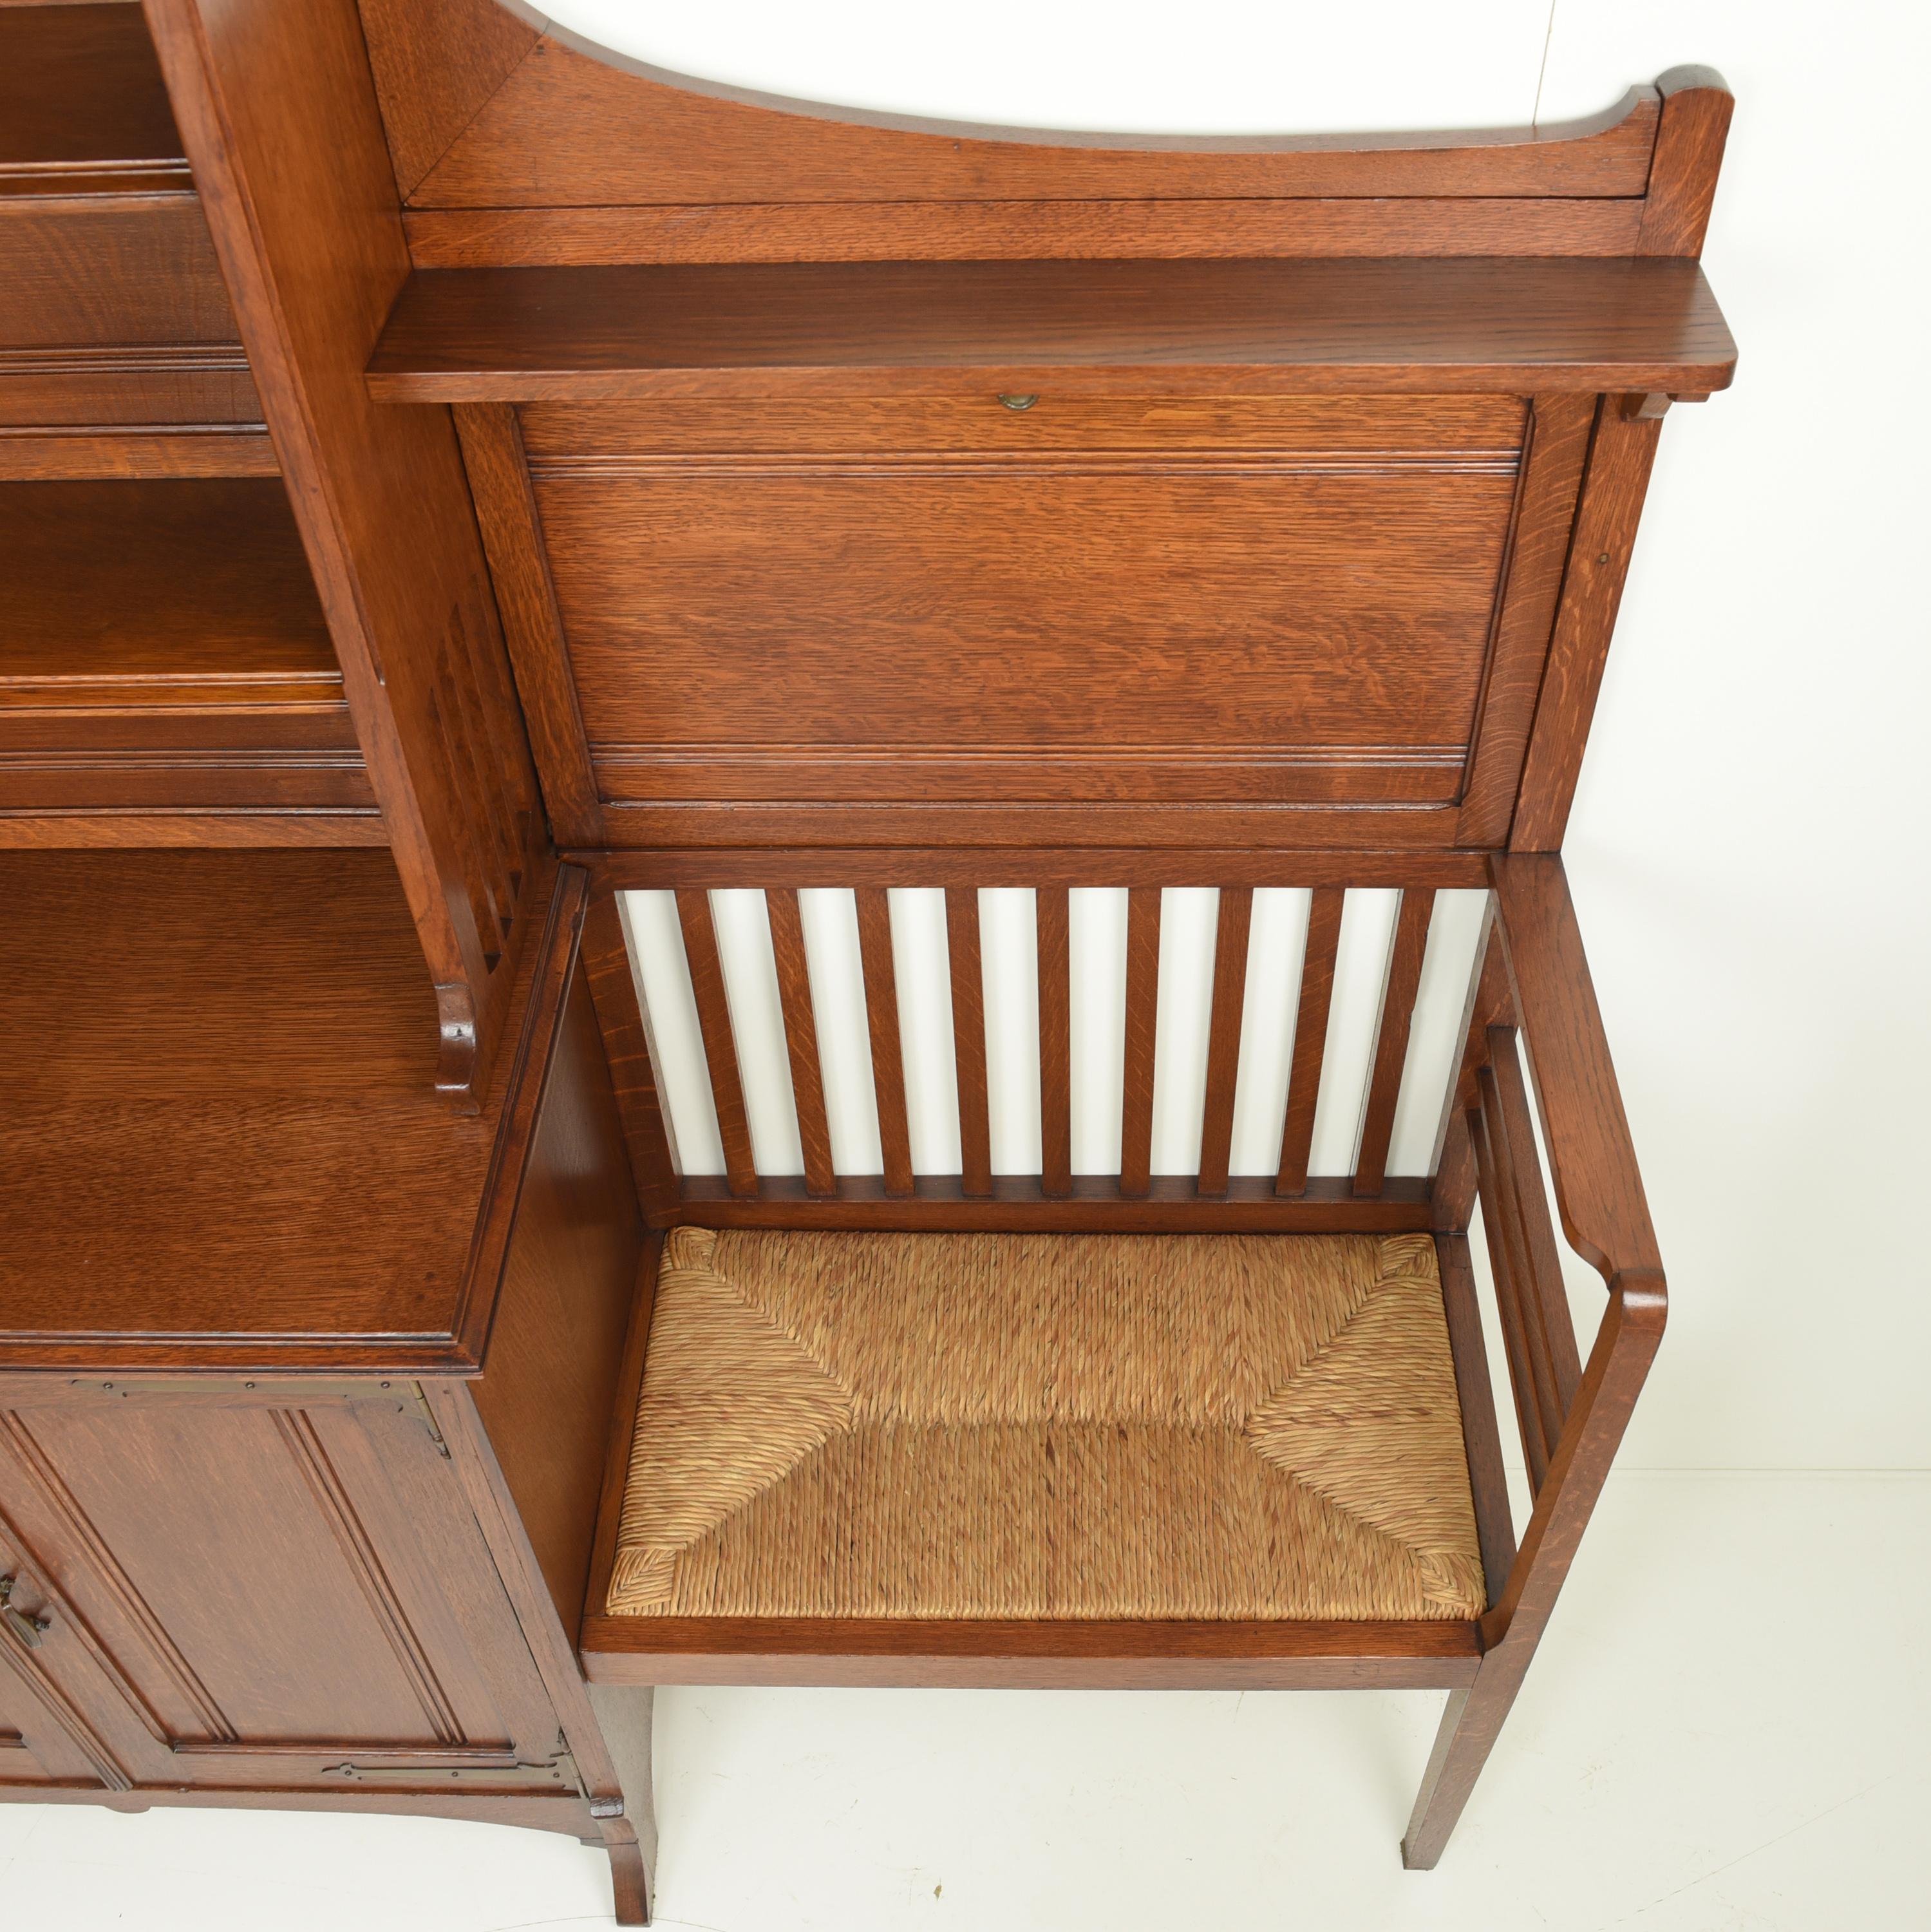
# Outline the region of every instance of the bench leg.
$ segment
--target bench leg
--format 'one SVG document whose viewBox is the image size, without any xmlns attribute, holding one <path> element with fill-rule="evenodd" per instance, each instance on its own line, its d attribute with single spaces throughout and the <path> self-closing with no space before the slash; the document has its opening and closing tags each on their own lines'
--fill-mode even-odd
<svg viewBox="0 0 1931 1932">
<path fill-rule="evenodd" d="M 1404 1865 L 1412 1870 L 1435 1868 L 1509 1712 L 1526 1671 L 1527 1646 L 1517 1654 L 1506 1643 L 1484 1657 L 1474 1685 L 1450 1692 L 1402 1845 Z"/>
<path fill-rule="evenodd" d="M 621 1925 L 645 1925 L 649 1922 L 650 1895 L 654 1888 L 657 1834 L 655 1819 L 652 1757 L 652 1688 L 591 1684 L 585 1688 L 620 1780 L 624 1798 L 622 1816 L 601 1820 L 612 1868 L 616 1922 Z"/>
</svg>

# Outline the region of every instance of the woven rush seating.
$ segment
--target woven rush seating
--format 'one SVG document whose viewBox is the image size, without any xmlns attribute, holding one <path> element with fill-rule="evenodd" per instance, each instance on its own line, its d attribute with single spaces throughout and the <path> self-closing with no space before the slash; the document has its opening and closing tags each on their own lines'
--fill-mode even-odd
<svg viewBox="0 0 1931 1932">
<path fill-rule="evenodd" d="M 1427 1235 L 1175 1236 L 723 1231 L 679 1227 L 665 1243 L 607 1609 L 613 1616 L 1336 1619 L 1473 1618 L 1484 1608 L 1483 1576 L 1433 1242 Z"/>
</svg>

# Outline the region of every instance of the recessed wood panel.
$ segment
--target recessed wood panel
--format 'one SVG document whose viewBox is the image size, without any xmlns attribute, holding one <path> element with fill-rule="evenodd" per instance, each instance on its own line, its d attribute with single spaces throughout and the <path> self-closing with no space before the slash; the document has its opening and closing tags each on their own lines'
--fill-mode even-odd
<svg viewBox="0 0 1931 1932">
<path fill-rule="evenodd" d="M 325 1788 L 379 1777 L 394 1784 L 570 1788 L 552 1716 L 454 1472 L 413 1384 L 307 1385 L 277 1400 L 247 1384 L 203 1384 L 197 1394 L 125 1381 L 63 1401 L 0 1408 L 0 1475 L 31 1573 L 50 1580 L 39 1599 L 48 1631 L 86 1630 L 91 1674 L 58 1673 L 111 1747 L 124 1784 L 173 1790 Z"/>
<path fill-rule="evenodd" d="M 1035 425 L 993 397 L 898 412 L 886 400 L 850 419 L 859 448 L 837 452 L 840 426 L 821 410 L 778 428 L 824 440 L 817 455 L 655 454 L 638 441 L 757 437 L 753 412 L 650 426 L 532 412 L 532 476 L 601 793 L 619 802 L 683 800 L 1444 803 L 1456 796 L 1468 744 L 1513 495 L 1522 406 L 1504 398 L 1429 408 L 1263 398 L 1084 407 Z M 1033 450 L 1015 451 L 998 416 L 1017 417 Z M 566 437 L 595 434 L 595 448 L 567 454 Z"/>
</svg>

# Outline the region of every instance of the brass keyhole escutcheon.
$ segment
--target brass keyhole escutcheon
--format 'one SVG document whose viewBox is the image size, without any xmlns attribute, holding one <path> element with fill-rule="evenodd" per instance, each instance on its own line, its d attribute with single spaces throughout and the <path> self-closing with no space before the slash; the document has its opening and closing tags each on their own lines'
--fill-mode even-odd
<svg viewBox="0 0 1931 1932">
<path fill-rule="evenodd" d="M 1008 410 L 1017 412 L 1028 410 L 1033 407 L 1039 400 L 1037 393 L 1025 394 L 1001 392 L 997 398 L 1001 404 Z"/>
</svg>

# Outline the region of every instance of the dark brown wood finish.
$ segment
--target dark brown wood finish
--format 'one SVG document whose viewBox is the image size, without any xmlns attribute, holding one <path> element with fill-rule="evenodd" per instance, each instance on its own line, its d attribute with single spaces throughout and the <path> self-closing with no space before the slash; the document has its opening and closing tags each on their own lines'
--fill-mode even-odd
<svg viewBox="0 0 1931 1932">
<path fill-rule="evenodd" d="M 527 725 L 554 836 L 559 842 L 580 846 L 601 842 L 601 814 L 590 758 L 541 530 L 514 412 L 503 406 L 468 405 L 453 412 Z"/>
<path fill-rule="evenodd" d="M 677 892 L 677 906 L 685 949 L 704 1047 L 718 1124 L 731 1192 L 740 1197 L 755 1194 L 757 1182 L 735 1042 L 712 912 L 707 892 L 688 889 Z"/>
<path fill-rule="evenodd" d="M 1491 1030 L 1489 1063 L 1481 1075 L 1484 1110 L 1489 1112 L 1495 1139 L 1506 1150 L 1502 1162 L 1513 1175 L 1513 1214 L 1527 1268 L 1527 1280 L 1536 1298 L 1558 1414 L 1566 1415 L 1573 1400 L 1580 1376 L 1580 1363 L 1553 1228 L 1549 1216 L 1523 1072 L 1513 1030 L 1498 1028 Z"/>
<path fill-rule="evenodd" d="M 603 886 L 622 890 L 670 890 L 697 885 L 712 889 L 798 887 L 1094 887 L 1198 886 L 1207 883 L 1281 886 L 1486 889 L 1490 879 L 1489 855 L 1475 852 L 1399 852 L 1363 848 L 1279 850 L 1249 848 L 924 847 L 907 844 L 852 849 L 683 848 L 569 853 L 568 861 L 585 866 Z"/>
<path fill-rule="evenodd" d="M 1390 1138 L 1405 1064 L 1412 1014 L 1428 940 L 1435 895 L 1426 890 L 1405 891 L 1402 895 L 1384 980 L 1377 1025 L 1375 1050 L 1365 1099 L 1354 1182 L 1357 1192 L 1367 1196 L 1378 1192 L 1385 1177 Z"/>
<path fill-rule="evenodd" d="M 680 1198 L 677 1167 L 661 1103 L 654 1057 L 622 926 L 615 896 L 601 890 L 592 896 L 585 918 L 580 952 L 604 1040 L 610 1078 L 630 1154 L 637 1196 L 652 1226 L 664 1226 L 674 1216 Z"/>
<path fill-rule="evenodd" d="M 1495 607 L 1490 650 L 1456 832 L 1457 842 L 1474 845 L 1500 844 L 1507 837 L 1561 586 L 1583 469 L 1598 405 L 1593 396 L 1540 396 L 1533 401 L 1519 494 L 1511 526 L 1504 585 Z"/>
<path fill-rule="evenodd" d="M 221 426 L 192 424 L 147 425 L 121 431 L 85 427 L 0 428 L 0 482 L 148 480 L 219 477 L 266 477 L 279 474 L 273 448 L 264 428 L 252 425 Z"/>
<path fill-rule="evenodd" d="M 1457 1233 L 1436 1235 L 1438 1262 L 1456 1377 L 1457 1394 L 1490 1606 L 1499 1603 L 1516 1556 L 1516 1544 L 1492 1382 L 1466 1235 Z"/>
<path fill-rule="evenodd" d="M 1656 136 L 1657 91 L 1639 88 L 1606 112 L 1558 128 L 1396 135 L 1157 136 L 1003 129 L 781 100 L 649 68 L 551 28 L 478 108 L 466 130 L 410 197 L 415 206 L 482 208 L 862 201 L 879 196 L 922 204 L 1033 197 L 1065 200 L 1449 196 L 1641 196 Z M 409 31 L 403 9 L 385 10 L 379 39 Z"/>
<path fill-rule="evenodd" d="M 1219 895 L 1198 1185 L 1202 1195 L 1223 1193 L 1227 1187 L 1243 1022 L 1252 897 L 1251 887 L 1222 886 Z"/>
<path fill-rule="evenodd" d="M 1520 797 L 1507 842 L 1513 851 L 1552 851 L 1561 844 L 1661 427 L 1659 419 L 1627 419 L 1618 408 L 1604 407 L 1597 424 L 1521 784 Z"/>
<path fill-rule="evenodd" d="M 796 263 L 417 272 L 404 289 L 368 366 L 371 393 L 387 401 L 616 400 L 662 394 L 951 394 L 972 380 L 1081 394 L 1131 393 L 1156 371 L 1160 386 L 1182 393 L 1539 393 L 1638 389 L 1709 393 L 1729 382 L 1736 351 L 1699 268 L 1690 260 L 1530 260 Z"/>
<path fill-rule="evenodd" d="M 1540 1331 L 1538 1300 L 1525 1262 L 1513 1195 L 1514 1172 L 1499 1162 L 1492 1128 L 1496 1117 L 1486 1104 L 1469 1114 L 1468 1124 L 1475 1154 L 1493 1286 L 1531 1490 L 1540 1491 L 1561 1426 L 1551 1366 Z"/>
<path fill-rule="evenodd" d="M 0 10 L 0 193 L 84 192 L 106 185 L 166 192 L 187 187 L 190 178 L 159 67 L 139 8 L 117 3 L 59 6 L 16 4 Z"/>
<path fill-rule="evenodd" d="M 1526 1039 L 1557 1204 L 1570 1246 L 1609 1279 L 1621 1273 L 1660 1274 L 1662 1263 L 1564 868 L 1555 854 L 1498 856 L 1492 862 L 1502 956 Z"/>
<path fill-rule="evenodd" d="M 1195 1175 L 1151 1175 L 1138 1192 L 1128 1191 L 1118 1176 L 1073 1175 L 1067 1196 L 1050 1195 L 1036 1175 L 994 1175 L 990 1198 L 968 1197 L 956 1175 L 920 1175 L 907 1190 L 895 1190 L 876 1176 L 840 1176 L 834 1196 L 814 1200 L 796 1177 L 761 1177 L 755 1197 L 735 1197 L 720 1178 L 693 1177 L 685 1182 L 680 1219 L 697 1226 L 950 1231 L 985 1230 L 1054 1232 L 1413 1232 L 1429 1229 L 1429 1184 L 1419 1179 L 1392 1179 L 1372 1198 L 1357 1196 L 1348 1178 L 1317 1179 L 1294 1198 L 1279 1198 L 1268 1178 L 1234 1178 L 1221 1195 L 1203 1197 Z"/>
<path fill-rule="evenodd" d="M 808 1192 L 816 1197 L 834 1193 L 836 1184 L 801 909 L 795 889 L 778 888 L 767 892 L 766 902 L 785 1031 L 794 1106 Z"/>
<path fill-rule="evenodd" d="M 1282 1196 L 1300 1196 L 1309 1186 L 1309 1168 L 1345 895 L 1339 886 L 1323 884 L 1312 889 L 1301 976 L 1281 1154 L 1274 1192 Z"/>
<path fill-rule="evenodd" d="M 1128 904 L 1120 1192 L 1125 1197 L 1144 1196 L 1148 1191 L 1150 1173 L 1162 891 L 1159 888 L 1134 887 L 1129 890 Z"/>
<path fill-rule="evenodd" d="M 1726 83 L 1714 68 L 1686 65 L 1666 71 L 1657 82 L 1660 111 L 1636 253 L 1645 255 L 1700 257 L 1735 104 Z"/>
<path fill-rule="evenodd" d="M 137 8 L 124 4 L 0 8 L 0 474 L 57 476 L 113 473 L 120 424 L 172 430 L 179 452 L 184 430 L 211 433 L 202 448 L 260 428 L 260 412 L 222 278 L 146 29 Z M 16 442 L 20 430 L 66 432 Z"/>
<path fill-rule="evenodd" d="M 943 1622 L 905 1619 L 689 1619 L 610 1616 L 586 1619 L 583 1663 L 593 1682 L 1085 1688 L 1429 1688 L 1469 1683 L 1480 1665 L 1474 1625 L 1462 1623 L 1149 1622 Z"/>
<path fill-rule="evenodd" d="M 860 886 L 855 892 L 868 1018 L 872 1076 L 882 1152 L 883 1186 L 886 1195 L 911 1196 L 913 1184 L 889 898 L 885 887 Z"/>
<path fill-rule="evenodd" d="M 1063 1198 L 1072 1190 L 1071 1094 L 1070 913 L 1068 887 L 1043 883 L 1036 888 L 1035 904 L 1039 1061 L 1041 1071 L 1042 1188 L 1048 1197 Z"/>
<path fill-rule="evenodd" d="M 532 879 L 546 836 L 458 446 L 445 412 L 381 411 L 368 402 L 359 372 L 409 266 L 391 168 L 354 0 L 259 0 L 217 8 L 198 0 L 153 0 L 145 10 L 172 100 L 343 669 L 346 694 L 409 898 L 438 1005 L 438 1084 L 461 1106 L 481 1105 L 507 1015 Z"/>
<path fill-rule="evenodd" d="M 951 1003 L 955 1042 L 957 1100 L 961 1134 L 962 1189 L 968 1196 L 990 1196 L 991 1191 L 991 1167 L 987 1079 L 986 1030 L 977 889 L 954 886 L 946 892 Z"/>
<path fill-rule="evenodd" d="M 272 810 L 289 814 L 372 811 L 375 803 L 343 696 L 343 682 L 281 484 L 273 478 L 0 484 L 0 580 L 8 586 L 7 644 L 0 668 L 0 818 L 54 812 Z"/>
<path fill-rule="evenodd" d="M 7 1238 L 0 1282 L 0 1366 L 115 1370 L 463 1368 L 473 1364 L 459 1338 L 472 1234 L 501 1108 L 455 1120 L 433 1092 L 434 1012 L 406 904 L 386 852 L 230 851 L 15 853 L 0 860 L 0 1035 L 34 1048 L 6 1055 L 0 1124 Z M 76 1239 L 84 1229 L 91 1265 L 75 1269 Z"/>
<path fill-rule="evenodd" d="M 1663 1327 L 1661 1266 L 1556 845 L 1561 839 L 1663 412 L 1726 384 L 1735 352 L 1698 266 L 1730 107 L 1714 74 L 1679 69 L 1589 124 L 1516 133 L 1195 140 L 961 128 L 766 100 L 606 59 L 493 0 L 150 0 L 0 12 L 0 484 L 15 648 L 0 676 L 0 843 L 120 848 L 0 856 L 0 1036 L 31 1044 L 1 1070 L 0 1784 L 57 1800 L 377 1806 L 548 1826 L 607 1846 L 623 1921 L 648 1910 L 648 1750 L 618 1748 L 620 1702 L 658 1682 L 1445 1688 L 1451 1697 L 1404 1854 L 1438 1858 L 1544 1629 Z M 604 1615 L 665 1228 L 1434 1234 L 1489 1606 L 1477 1623 L 682 1620 Z M 1254 887 L 1313 892 L 1279 1172 L 1229 1177 Z M 1072 1173 L 1071 890 L 1128 890 L 1123 1141 L 1117 1175 Z M 1486 885 L 1493 901 L 1429 1180 L 1386 1173 L 1435 893 Z M 728 1173 L 682 1178 L 616 892 L 674 890 Z M 944 890 L 962 1155 L 958 1174 L 913 1174 L 888 892 Z M 979 892 L 1036 892 L 1042 1138 L 1039 1174 L 992 1172 Z M 855 890 L 883 1173 L 835 1172 L 799 898 L 814 886 Z M 1220 891 L 1199 1170 L 1151 1172 L 1162 892 Z M 757 1174 L 710 893 L 764 890 L 805 1173 Z M 1345 891 L 1401 892 L 1354 1174 L 1308 1174 Z M 1478 1192 L 1535 1502 L 1516 1546 L 1466 1239 Z M 1538 1118 L 1562 1229 L 1609 1284 L 1609 1314 L 1580 1361 L 1543 1184 Z"/>
</svg>

